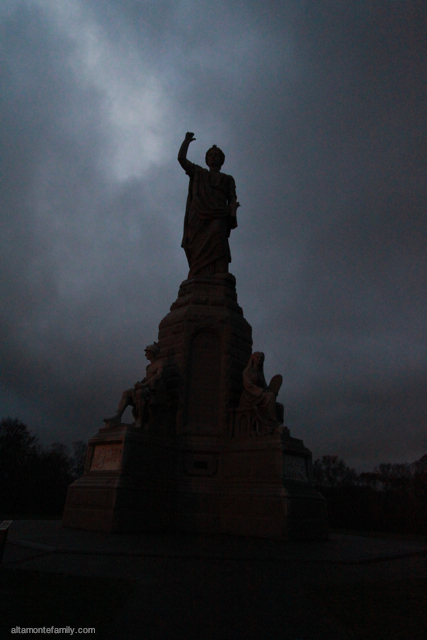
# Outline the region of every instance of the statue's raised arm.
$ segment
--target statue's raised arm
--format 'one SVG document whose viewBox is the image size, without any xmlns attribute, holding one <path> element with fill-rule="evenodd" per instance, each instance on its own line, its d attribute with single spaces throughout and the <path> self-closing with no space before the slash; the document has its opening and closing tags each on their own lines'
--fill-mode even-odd
<svg viewBox="0 0 427 640">
<path fill-rule="evenodd" d="M 190 132 L 187 132 L 184 140 L 179 150 L 178 155 L 178 160 L 181 165 L 186 172 L 188 167 L 189 169 L 190 164 L 187 158 L 187 154 L 188 148 L 191 142 L 195 140 L 194 133 Z"/>
<path fill-rule="evenodd" d="M 201 276 L 211 276 L 228 273 L 228 265 L 231 261 L 231 257 L 228 239 L 231 230 L 237 227 L 236 211 L 239 206 L 237 200 L 235 183 L 233 177 L 220 171 L 225 159 L 225 155 L 221 149 L 214 145 L 206 152 L 205 160 L 209 170 L 191 162 L 187 158 L 187 153 L 190 143 L 195 140 L 193 132 L 187 132 L 178 154 L 178 160 L 190 179 L 189 190 L 184 225 L 184 232 L 182 246 L 185 250 L 190 269 L 188 277 Z"/>
</svg>

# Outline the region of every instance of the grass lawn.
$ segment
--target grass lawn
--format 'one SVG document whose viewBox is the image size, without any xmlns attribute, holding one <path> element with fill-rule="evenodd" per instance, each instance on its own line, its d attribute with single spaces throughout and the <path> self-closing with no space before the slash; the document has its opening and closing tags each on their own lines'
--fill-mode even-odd
<svg viewBox="0 0 427 640">
<path fill-rule="evenodd" d="M 423 579 L 354 583 L 343 585 L 323 585 L 322 590 L 316 585 L 306 585 L 307 596 L 314 599 L 324 609 L 325 613 L 354 633 L 355 638 L 363 640 L 424 640 L 427 636 L 427 580 Z"/>
<path fill-rule="evenodd" d="M 16 570 L 0 566 L 0 638 L 19 637 L 11 634 L 11 628 L 16 626 L 27 627 L 64 627 L 68 626 L 76 628 L 76 636 L 78 627 L 95 627 L 96 631 L 95 637 L 107 637 L 111 623 L 117 611 L 124 603 L 134 587 L 134 582 L 130 580 L 75 576 L 27 570 Z M 82 638 L 90 636 L 78 635 Z"/>
<path fill-rule="evenodd" d="M 351 535 L 374 538 L 391 539 L 403 541 L 416 542 L 423 542 L 427 543 L 427 536 L 422 534 L 413 534 L 393 532 L 385 532 L 369 531 L 357 530 L 331 529 L 330 532 L 332 534 L 340 534 Z"/>
<path fill-rule="evenodd" d="M 12 637 L 10 630 L 14 626 L 29 627 L 95 627 L 97 638 L 109 638 L 114 618 L 119 608 L 125 603 L 135 586 L 133 580 L 93 578 L 5 568 L 0 568 L 0 634 L 2 638 Z M 314 584 L 301 585 L 300 595 L 307 608 L 314 599 L 324 612 L 325 618 L 333 619 L 353 633 L 355 639 L 368 640 L 424 640 L 427 635 L 427 579 L 369 582 L 344 585 L 323 585 L 321 590 Z"/>
<path fill-rule="evenodd" d="M 0 565 L 0 638 L 11 638 L 11 627 L 94 627 L 98 638 L 116 640 L 119 636 L 111 636 L 114 618 L 137 587 L 136 582 L 132 580 L 75 576 L 5 567 Z M 427 636 L 427 578 L 355 582 L 335 584 L 299 584 L 296 589 L 298 609 L 309 614 L 311 603 L 316 603 L 325 619 L 335 621 L 352 633 L 355 640 L 424 640 Z M 155 601 L 163 598 L 166 606 L 175 597 L 173 580 L 163 583 L 161 594 L 158 586 L 154 587 Z M 348 534 L 426 541 L 425 536 L 410 536 L 406 535 L 342 531 Z M 173 574 L 181 588 L 188 586 L 182 576 Z M 187 606 L 187 598 L 183 598 L 182 606 Z M 188 603 L 194 607 L 197 599 Z M 283 639 L 287 638 L 285 625 Z M 426 562 L 426 558 L 420 558 L 420 562 Z M 140 640 L 149 640 L 142 635 Z M 241 584 L 239 577 L 235 585 Z M 260 590 L 265 584 L 261 580 Z M 281 609 L 280 604 L 276 616 Z"/>
</svg>

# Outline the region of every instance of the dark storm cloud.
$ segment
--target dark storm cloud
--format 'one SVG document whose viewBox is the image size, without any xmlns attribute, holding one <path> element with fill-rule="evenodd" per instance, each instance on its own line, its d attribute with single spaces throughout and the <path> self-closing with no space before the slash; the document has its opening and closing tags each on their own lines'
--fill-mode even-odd
<svg viewBox="0 0 427 640">
<path fill-rule="evenodd" d="M 110 152 L 108 137 L 102 129 L 107 124 L 98 118 L 103 106 L 103 94 L 88 83 L 80 82 L 70 63 L 77 55 L 75 44 L 63 33 L 56 35 L 46 13 L 34 4 L 23 3 L 5 19 L 3 45 L 8 54 L 4 76 L 2 108 L 2 147 L 4 151 L 3 214 L 2 230 L 5 241 L 2 253 L 3 277 L 3 332 L 2 374 L 5 381 L 5 400 L 13 398 L 12 407 L 16 414 L 35 402 L 45 407 L 44 417 L 37 426 L 69 428 L 77 409 L 86 410 L 85 397 L 94 395 L 93 385 L 100 384 L 101 396 L 114 379 L 123 377 L 123 355 L 144 337 L 129 340 L 128 334 L 135 330 L 149 333 L 156 311 L 163 314 L 167 310 L 154 297 L 156 286 L 149 277 L 141 290 L 140 284 L 148 265 L 158 270 L 159 263 L 166 263 L 167 231 L 161 220 L 155 224 L 149 215 L 144 221 L 144 233 L 141 238 L 140 219 L 145 197 L 144 185 L 134 180 L 112 185 L 102 168 L 102 158 Z"/>
<path fill-rule="evenodd" d="M 289 426 L 317 455 L 336 452 L 355 464 L 418 458 L 425 452 L 426 316 L 425 133 L 424 119 L 426 62 L 423 46 L 426 6 L 420 3 L 300 2 L 38 2 L 11 3 L 2 13 L 4 61 L 1 132 L 4 164 L 2 198 L 3 263 L 2 372 L 4 412 L 18 414 L 51 439 L 71 440 L 95 433 L 103 412 L 111 412 L 117 393 L 143 375 L 143 347 L 156 337 L 158 323 L 167 312 L 186 273 L 185 257 L 179 248 L 187 179 L 174 159 L 186 129 L 197 132 L 188 157 L 202 164 L 206 148 L 214 142 L 225 149 L 225 170 L 235 176 L 240 203 L 238 228 L 232 235 L 232 272 L 237 276 L 239 300 L 253 329 L 254 346 L 267 352 L 266 373 L 284 373 L 283 399 Z"/>
</svg>

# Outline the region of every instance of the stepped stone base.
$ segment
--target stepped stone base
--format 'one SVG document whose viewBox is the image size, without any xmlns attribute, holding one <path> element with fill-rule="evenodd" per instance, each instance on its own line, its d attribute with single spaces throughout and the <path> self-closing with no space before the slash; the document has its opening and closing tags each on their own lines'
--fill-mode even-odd
<svg viewBox="0 0 427 640">
<path fill-rule="evenodd" d="M 158 438 L 129 425 L 120 425 L 115 428 L 104 428 L 90 440 L 85 475 L 70 486 L 62 526 L 110 532 L 162 532 L 223 533 L 290 540 L 327 538 L 326 500 L 311 486 L 311 454 L 299 440 L 290 437 L 285 429 L 273 435 L 234 439 L 229 437 L 204 439 L 194 437 Z"/>
<path fill-rule="evenodd" d="M 90 440 L 84 475 L 69 487 L 62 525 L 69 527 L 112 532 L 148 532 L 163 531 L 221 533 L 284 539 L 322 539 L 327 537 L 326 500 L 313 489 L 311 454 L 301 441 L 291 437 L 285 426 L 268 435 L 259 435 L 251 412 L 237 409 L 242 389 L 242 374 L 252 352 L 251 328 L 237 302 L 234 275 L 224 274 L 219 276 L 193 278 L 182 283 L 177 300 L 159 326 L 160 358 L 164 360 L 162 383 L 150 408 L 148 422 L 141 429 L 125 424 L 105 426 Z"/>
</svg>

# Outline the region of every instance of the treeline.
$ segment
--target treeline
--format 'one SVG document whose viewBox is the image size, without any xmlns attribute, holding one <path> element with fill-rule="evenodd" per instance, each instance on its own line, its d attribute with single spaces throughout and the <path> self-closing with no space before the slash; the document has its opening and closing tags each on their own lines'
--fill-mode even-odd
<svg viewBox="0 0 427 640">
<path fill-rule="evenodd" d="M 0 516 L 53 516 L 62 514 L 68 486 L 83 473 L 87 444 L 81 441 L 74 442 L 72 451 L 62 443 L 55 443 L 48 447 L 41 445 L 37 436 L 31 433 L 27 426 L 18 419 L 4 418 L 0 421 Z"/>
<path fill-rule="evenodd" d="M 370 472 L 358 473 L 336 456 L 324 456 L 313 463 L 315 487 L 328 501 L 329 524 L 331 528 L 342 529 L 427 534 L 427 454 L 412 464 L 381 464 Z M 41 445 L 37 436 L 19 419 L 3 418 L 0 422 L 0 516 L 60 516 L 63 511 L 68 485 L 83 475 L 87 444 L 82 441 L 73 442 L 72 450 L 62 443 L 55 443 L 48 447 Z"/>
<path fill-rule="evenodd" d="M 381 464 L 370 472 L 358 473 L 336 456 L 324 456 L 313 463 L 316 488 L 328 501 L 329 524 L 331 528 L 374 531 L 427 534 L 427 454 L 411 464 Z"/>
</svg>

